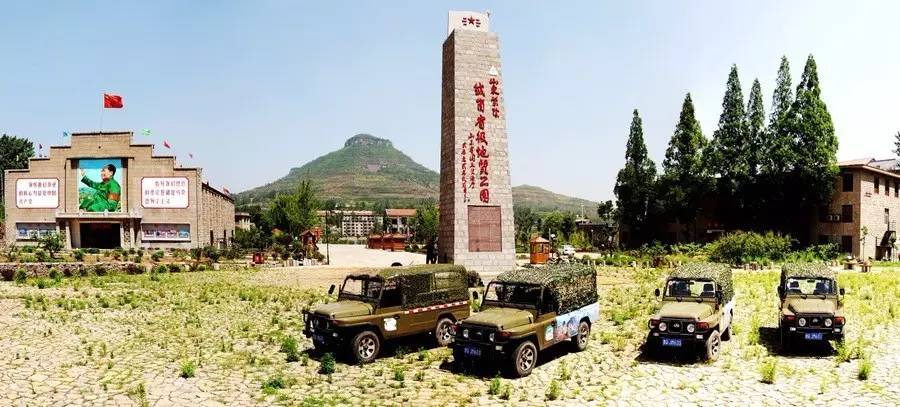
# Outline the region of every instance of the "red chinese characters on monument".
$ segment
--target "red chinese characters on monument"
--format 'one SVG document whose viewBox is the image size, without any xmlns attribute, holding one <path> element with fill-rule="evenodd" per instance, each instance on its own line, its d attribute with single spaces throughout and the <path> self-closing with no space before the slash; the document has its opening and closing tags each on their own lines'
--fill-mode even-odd
<svg viewBox="0 0 900 407">
<path fill-rule="evenodd" d="M 499 80 L 491 78 L 488 83 L 490 88 L 486 88 L 482 82 L 473 83 L 473 90 L 475 98 L 475 106 L 478 114 L 475 118 L 475 128 L 469 134 L 467 139 L 462 143 L 461 166 L 461 183 L 465 203 L 470 201 L 469 192 L 478 190 L 478 200 L 483 203 L 490 203 L 490 157 L 487 133 L 487 122 L 489 117 L 500 118 L 500 110 L 499 101 L 500 95 Z M 491 109 L 490 116 L 486 116 L 486 100 L 490 97 Z"/>
</svg>

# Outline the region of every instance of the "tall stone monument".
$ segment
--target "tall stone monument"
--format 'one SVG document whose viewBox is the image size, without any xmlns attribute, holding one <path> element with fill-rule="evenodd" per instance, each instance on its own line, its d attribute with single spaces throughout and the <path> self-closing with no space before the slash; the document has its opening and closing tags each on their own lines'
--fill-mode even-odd
<svg viewBox="0 0 900 407">
<path fill-rule="evenodd" d="M 440 262 L 459 264 L 480 272 L 498 272 L 515 268 L 514 220 L 509 170 L 507 135 L 498 36 L 489 30 L 489 15 L 483 13 L 450 11 L 449 15 L 448 36 L 443 45 L 441 140 L 439 257 Z"/>
</svg>

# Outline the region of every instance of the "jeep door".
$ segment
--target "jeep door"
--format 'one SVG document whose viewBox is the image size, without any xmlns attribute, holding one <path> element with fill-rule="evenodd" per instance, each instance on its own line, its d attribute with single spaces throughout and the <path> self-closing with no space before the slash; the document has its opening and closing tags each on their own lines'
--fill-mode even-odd
<svg viewBox="0 0 900 407">
<path fill-rule="evenodd" d="M 402 298 L 400 282 L 394 279 L 386 281 L 380 297 L 378 307 L 374 314 L 379 318 L 374 322 L 378 323 L 384 337 L 391 338 L 406 335 L 410 321 L 409 316 L 404 314 L 402 307 Z"/>
</svg>

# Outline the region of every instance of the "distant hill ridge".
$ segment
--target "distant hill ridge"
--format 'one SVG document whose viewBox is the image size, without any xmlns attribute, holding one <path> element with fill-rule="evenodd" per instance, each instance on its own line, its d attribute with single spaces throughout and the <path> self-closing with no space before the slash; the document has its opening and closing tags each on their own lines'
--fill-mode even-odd
<svg viewBox="0 0 900 407">
<path fill-rule="evenodd" d="M 279 193 L 288 193 L 294 191 L 303 179 L 311 179 L 316 186 L 322 200 L 332 199 L 341 202 L 372 202 L 389 200 L 396 205 L 412 205 L 421 200 L 430 198 L 437 200 L 439 192 L 439 173 L 417 163 L 405 154 L 394 147 L 392 141 L 367 134 L 357 134 L 347 140 L 342 148 L 319 157 L 299 167 L 292 168 L 287 175 L 273 182 L 237 194 L 236 199 L 238 204 L 250 202 L 264 203 Z M 597 202 L 557 194 L 531 185 L 513 187 L 514 205 L 528 207 L 538 211 L 564 210 L 579 213 L 584 204 L 586 214 L 593 214 L 596 210 Z"/>
</svg>

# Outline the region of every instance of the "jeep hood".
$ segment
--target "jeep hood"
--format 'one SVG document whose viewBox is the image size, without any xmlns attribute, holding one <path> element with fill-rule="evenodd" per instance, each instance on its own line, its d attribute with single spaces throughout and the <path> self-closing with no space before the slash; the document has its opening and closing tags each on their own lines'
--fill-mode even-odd
<svg viewBox="0 0 900 407">
<path fill-rule="evenodd" d="M 343 300 L 337 302 L 319 305 L 313 308 L 311 312 L 315 314 L 331 318 L 340 318 L 360 316 L 371 315 L 373 311 L 372 305 L 361 301 L 349 300 Z"/>
<path fill-rule="evenodd" d="M 785 306 L 787 309 L 795 314 L 824 314 L 833 315 L 836 310 L 836 301 L 833 299 L 809 298 L 796 298 L 788 297 L 785 302 Z"/>
<path fill-rule="evenodd" d="M 664 318 L 693 319 L 702 320 L 713 314 L 714 310 L 714 305 L 707 302 L 698 303 L 694 301 L 687 300 L 682 302 L 665 302 L 659 312 L 659 317 Z"/>
<path fill-rule="evenodd" d="M 491 307 L 472 315 L 464 320 L 464 324 L 484 326 L 500 329 L 508 329 L 531 323 L 534 319 L 532 313 L 524 310 L 513 308 L 509 308 Z"/>
</svg>

